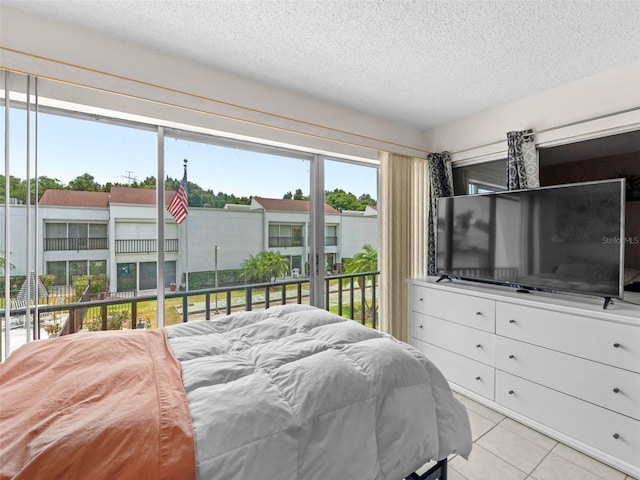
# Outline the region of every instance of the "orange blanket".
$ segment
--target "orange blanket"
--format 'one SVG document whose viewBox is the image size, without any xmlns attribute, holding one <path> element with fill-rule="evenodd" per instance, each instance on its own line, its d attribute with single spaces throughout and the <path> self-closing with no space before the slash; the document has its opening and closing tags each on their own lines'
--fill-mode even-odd
<svg viewBox="0 0 640 480">
<path fill-rule="evenodd" d="M 73 478 L 78 479 L 195 479 L 195 453 L 191 421 L 181 377 L 181 367 L 168 346 L 165 330 L 146 331 L 142 330 L 69 335 L 60 338 L 29 343 L 16 351 L 0 367 L 0 479 L 35 479 Z"/>
</svg>

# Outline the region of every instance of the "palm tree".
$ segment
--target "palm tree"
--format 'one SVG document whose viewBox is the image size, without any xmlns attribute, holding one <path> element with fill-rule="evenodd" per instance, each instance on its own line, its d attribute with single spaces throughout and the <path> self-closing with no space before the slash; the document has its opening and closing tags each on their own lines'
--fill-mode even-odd
<svg viewBox="0 0 640 480">
<path fill-rule="evenodd" d="M 262 278 L 262 271 L 260 259 L 256 256 L 250 255 L 241 265 L 242 275 L 246 280 L 251 281 L 260 281 Z"/>
<path fill-rule="evenodd" d="M 254 256 L 252 255 L 243 262 L 241 266 L 244 277 L 249 280 L 268 282 L 274 282 L 278 276 L 282 276 L 287 274 L 289 270 L 289 259 L 278 252 L 262 251 Z"/>
<path fill-rule="evenodd" d="M 361 252 L 354 254 L 352 258 L 345 262 L 343 273 L 352 274 L 375 272 L 378 270 L 378 253 L 371 245 L 365 244 Z M 361 292 L 365 288 L 366 282 L 366 276 L 358 276 L 357 279 Z M 364 308 L 368 310 L 369 306 L 366 301 L 366 296 Z"/>
<path fill-rule="evenodd" d="M 286 275 L 289 270 L 289 260 L 278 252 L 264 251 L 258 254 L 263 264 L 264 272 L 269 278 L 271 282 L 275 281 L 277 277 Z"/>
</svg>

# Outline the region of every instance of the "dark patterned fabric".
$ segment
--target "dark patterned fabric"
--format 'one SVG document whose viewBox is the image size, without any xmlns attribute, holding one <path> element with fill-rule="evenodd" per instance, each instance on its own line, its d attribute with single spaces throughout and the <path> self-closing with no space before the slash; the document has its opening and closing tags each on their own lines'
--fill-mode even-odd
<svg viewBox="0 0 640 480">
<path fill-rule="evenodd" d="M 533 131 L 531 129 L 522 131 L 507 132 L 508 148 L 507 173 L 507 184 L 509 190 L 515 190 L 539 187 L 538 163 L 533 136 Z"/>
<path fill-rule="evenodd" d="M 435 235 L 437 224 L 436 199 L 442 197 L 446 197 L 453 196 L 453 185 L 452 172 L 449 152 L 445 152 L 439 153 L 432 153 L 427 156 L 429 171 L 430 201 L 429 210 L 428 233 L 428 256 L 427 275 L 436 275 L 436 258 Z"/>
</svg>

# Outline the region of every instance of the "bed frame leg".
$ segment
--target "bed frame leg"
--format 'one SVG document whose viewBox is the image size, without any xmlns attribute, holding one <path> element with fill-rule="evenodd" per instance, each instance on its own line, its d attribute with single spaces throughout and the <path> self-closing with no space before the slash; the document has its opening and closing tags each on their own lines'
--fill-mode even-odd
<svg viewBox="0 0 640 480">
<path fill-rule="evenodd" d="M 408 477 L 404 480 L 448 480 L 448 467 L 447 458 L 439 461 L 432 467 L 422 475 L 418 475 L 418 474 L 414 472 Z"/>
</svg>

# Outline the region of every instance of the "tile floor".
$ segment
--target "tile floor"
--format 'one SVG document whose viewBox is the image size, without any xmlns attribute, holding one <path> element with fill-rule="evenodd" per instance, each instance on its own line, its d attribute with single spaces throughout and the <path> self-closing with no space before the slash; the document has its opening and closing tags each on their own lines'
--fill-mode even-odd
<svg viewBox="0 0 640 480">
<path fill-rule="evenodd" d="M 466 405 L 470 420 L 474 445 L 472 453 L 468 461 L 460 457 L 450 458 L 448 480 L 637 480 L 589 457 L 480 404 L 458 394 L 453 394 Z"/>
</svg>

